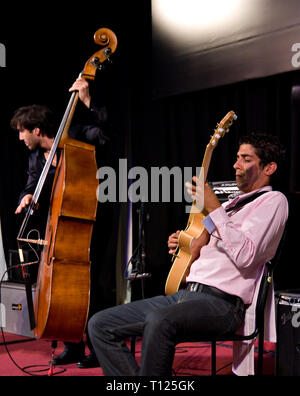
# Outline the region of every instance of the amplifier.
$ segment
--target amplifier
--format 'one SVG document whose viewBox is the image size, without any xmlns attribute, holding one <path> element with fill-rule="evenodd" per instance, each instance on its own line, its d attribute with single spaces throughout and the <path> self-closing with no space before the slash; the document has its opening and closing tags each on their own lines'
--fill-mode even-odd
<svg viewBox="0 0 300 396">
<path fill-rule="evenodd" d="M 277 291 L 276 294 L 277 321 L 277 333 L 276 356 L 276 375 L 281 376 L 300 376 L 300 289 L 294 289 L 296 290 Z"/>
<path fill-rule="evenodd" d="M 25 289 L 25 285 L 11 282 L 3 282 L 1 289 L 1 313 L 1 317 L 0 315 L 1 322 L 4 332 L 16 334 L 28 337 L 34 337 L 33 332 L 30 328 L 29 314 L 28 311 L 26 293 Z M 33 296 L 35 291 L 33 286 Z"/>
<path fill-rule="evenodd" d="M 234 193 L 240 192 L 235 181 L 218 181 L 216 182 L 210 182 L 209 184 L 212 189 L 217 196 L 220 202 L 222 203 L 228 200 L 228 196 Z"/>
</svg>

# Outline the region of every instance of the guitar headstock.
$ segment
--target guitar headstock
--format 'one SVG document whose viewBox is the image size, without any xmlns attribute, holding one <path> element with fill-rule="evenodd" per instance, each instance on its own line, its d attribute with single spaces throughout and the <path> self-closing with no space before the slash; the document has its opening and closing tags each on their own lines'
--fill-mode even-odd
<svg viewBox="0 0 300 396">
<path fill-rule="evenodd" d="M 233 121 L 237 119 L 237 116 L 234 111 L 229 111 L 226 115 L 221 121 L 222 122 L 218 123 L 213 135 L 210 140 L 209 144 L 208 145 L 209 148 L 213 149 L 217 146 L 219 139 L 223 137 L 225 134 L 229 132 L 229 127 L 232 125 Z"/>
</svg>

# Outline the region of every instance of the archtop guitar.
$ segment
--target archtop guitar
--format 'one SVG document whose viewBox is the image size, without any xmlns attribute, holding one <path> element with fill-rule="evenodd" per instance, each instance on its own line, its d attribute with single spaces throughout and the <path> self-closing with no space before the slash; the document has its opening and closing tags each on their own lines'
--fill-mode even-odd
<svg viewBox="0 0 300 396">
<path fill-rule="evenodd" d="M 200 246 L 203 246 L 207 244 L 209 240 L 209 235 L 201 221 L 209 214 L 204 209 L 200 210 L 195 200 L 192 204 L 186 229 L 180 232 L 178 240 L 178 245 L 172 259 L 173 264 L 169 273 L 168 276 L 165 287 L 165 293 L 169 295 L 177 292 L 183 282 L 184 283 L 188 275 L 192 264 L 198 256 L 192 253 L 191 247 L 194 239 L 198 239 L 199 237 Z M 206 182 L 206 180 L 213 151 L 222 137 L 229 131 L 229 128 L 237 117 L 234 111 L 229 111 L 217 126 L 206 148 L 199 177 L 200 181 Z"/>
</svg>

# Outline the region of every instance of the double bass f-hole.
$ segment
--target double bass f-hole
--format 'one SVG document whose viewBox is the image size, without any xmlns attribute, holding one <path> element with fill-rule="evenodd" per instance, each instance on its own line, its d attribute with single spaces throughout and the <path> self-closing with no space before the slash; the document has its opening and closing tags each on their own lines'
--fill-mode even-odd
<svg viewBox="0 0 300 396">
<path fill-rule="evenodd" d="M 47 257 L 45 261 L 49 267 L 50 263 L 51 265 L 51 259 L 53 256 L 53 229 L 52 225 L 50 224 L 48 231 L 49 239 L 48 243 L 52 248 L 52 249 L 49 249 L 48 252 Z"/>
</svg>

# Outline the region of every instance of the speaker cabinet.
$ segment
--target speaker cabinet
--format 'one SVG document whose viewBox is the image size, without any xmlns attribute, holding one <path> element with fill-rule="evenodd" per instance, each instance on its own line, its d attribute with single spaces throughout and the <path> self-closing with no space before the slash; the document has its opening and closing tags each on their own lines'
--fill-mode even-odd
<svg viewBox="0 0 300 396">
<path fill-rule="evenodd" d="M 0 308 L 1 316 L 1 325 L 3 328 L 4 332 L 16 334 L 28 337 L 33 337 L 33 333 L 30 327 L 29 315 L 28 310 L 26 294 L 25 289 L 25 285 L 17 283 L 9 282 L 3 282 L 1 290 L 1 304 Z M 34 296 L 35 291 L 34 286 L 32 290 Z"/>
<path fill-rule="evenodd" d="M 289 290 L 276 292 L 277 322 L 277 334 L 276 357 L 276 376 L 300 376 L 300 289 L 298 290 Z"/>
</svg>

